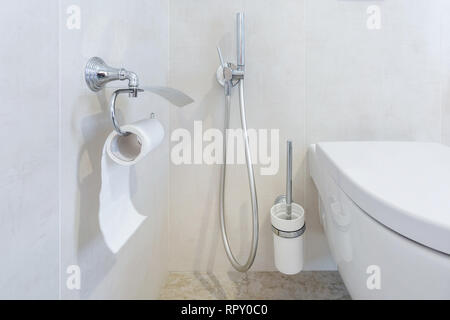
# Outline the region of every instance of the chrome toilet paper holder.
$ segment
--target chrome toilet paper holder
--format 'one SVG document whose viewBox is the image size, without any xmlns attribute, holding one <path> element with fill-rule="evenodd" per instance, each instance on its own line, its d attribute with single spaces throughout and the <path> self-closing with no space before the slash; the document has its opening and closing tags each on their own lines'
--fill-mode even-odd
<svg viewBox="0 0 450 320">
<path fill-rule="evenodd" d="M 108 66 L 100 57 L 93 57 L 88 60 L 85 69 L 85 80 L 90 90 L 94 92 L 97 92 L 105 88 L 106 84 L 112 81 L 121 80 L 119 81 L 128 80 L 128 88 L 120 88 L 114 91 L 111 98 L 109 108 L 114 129 L 120 136 L 125 136 L 130 134 L 121 130 L 116 115 L 116 103 L 117 97 L 121 94 L 128 93 L 129 97 L 136 98 L 140 92 L 149 91 L 157 94 L 178 107 L 182 107 L 195 101 L 194 100 L 179 90 L 167 87 L 157 87 L 157 86 L 141 88 L 139 86 L 139 79 L 136 73 L 122 68 L 115 68 Z M 155 116 L 153 112 L 150 117 L 155 118 Z"/>
<path fill-rule="evenodd" d="M 136 96 L 138 92 L 143 92 L 143 90 L 141 89 L 134 89 L 130 88 L 128 89 L 118 89 L 113 92 L 110 103 L 110 110 L 111 118 L 113 125 L 114 128 L 117 133 L 122 136 L 126 136 L 129 135 L 129 132 L 125 132 L 120 129 L 120 126 L 116 117 L 115 108 L 117 96 L 124 93 L 129 93 L 129 95 L 136 94 Z"/>
</svg>

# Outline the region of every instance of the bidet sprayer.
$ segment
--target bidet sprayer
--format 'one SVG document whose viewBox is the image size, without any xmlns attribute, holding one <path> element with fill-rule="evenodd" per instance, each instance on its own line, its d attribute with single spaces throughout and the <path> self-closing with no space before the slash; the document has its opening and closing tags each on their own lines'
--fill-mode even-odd
<svg viewBox="0 0 450 320">
<path fill-rule="evenodd" d="M 245 33 L 244 14 L 243 12 L 239 12 L 236 16 L 237 24 L 237 38 L 236 36 L 237 42 L 237 66 L 238 70 L 244 70 L 245 68 Z"/>
</svg>

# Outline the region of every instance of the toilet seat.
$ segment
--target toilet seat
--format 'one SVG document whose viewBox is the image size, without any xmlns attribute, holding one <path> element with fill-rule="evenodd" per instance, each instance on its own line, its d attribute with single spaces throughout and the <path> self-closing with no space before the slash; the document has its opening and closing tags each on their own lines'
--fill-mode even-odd
<svg viewBox="0 0 450 320">
<path fill-rule="evenodd" d="M 316 144 L 316 158 L 320 165 L 333 179 L 342 191 L 359 207 L 370 216 L 382 224 L 402 235 L 423 245 L 446 254 L 450 254 L 450 148 L 437 143 L 403 142 L 330 142 Z"/>
</svg>

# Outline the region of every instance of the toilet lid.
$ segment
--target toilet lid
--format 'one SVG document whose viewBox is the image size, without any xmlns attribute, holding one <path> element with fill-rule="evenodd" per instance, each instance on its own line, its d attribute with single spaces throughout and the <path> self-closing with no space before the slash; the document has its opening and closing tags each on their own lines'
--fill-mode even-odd
<svg viewBox="0 0 450 320">
<path fill-rule="evenodd" d="M 412 240 L 439 251 L 450 254 L 450 148 L 440 144 L 432 143 L 408 142 L 332 142 L 328 143 L 319 143 L 316 147 L 318 164 L 330 174 L 338 185 L 359 207 L 376 220 L 393 230 Z"/>
</svg>

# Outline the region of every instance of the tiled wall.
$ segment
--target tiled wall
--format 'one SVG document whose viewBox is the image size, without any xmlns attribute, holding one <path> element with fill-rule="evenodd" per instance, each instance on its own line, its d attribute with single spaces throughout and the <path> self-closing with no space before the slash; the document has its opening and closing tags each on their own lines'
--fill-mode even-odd
<svg viewBox="0 0 450 320">
<path fill-rule="evenodd" d="M 3 4 L 0 13 L 0 27 L 2 36 L 0 93 L 2 98 L 1 132 L 4 149 L 1 160 L 2 172 L 0 179 L 2 194 L 0 209 L 0 247 L 2 256 L 0 266 L 0 298 L 83 298 L 156 298 L 167 271 L 167 244 L 169 144 L 167 136 L 162 146 L 134 168 L 132 182 L 135 188 L 133 201 L 138 210 L 149 217 L 117 255 L 112 255 L 105 246 L 98 225 L 98 199 L 101 182 L 100 161 L 104 140 L 112 128 L 107 102 L 111 89 L 97 95 L 87 89 L 83 73 L 86 62 L 92 56 L 99 56 L 112 66 L 122 66 L 138 72 L 142 84 L 163 85 L 167 83 L 168 41 L 168 2 L 163 0 L 109 1 L 30 1 L 22 0 Z M 124 97 L 119 100 L 121 112 L 128 122 L 147 117 L 154 112 L 168 132 L 169 110 L 165 101 L 150 94 L 142 94 L 138 99 L 131 101 Z M 65 284 L 69 275 L 66 271 L 71 264 L 81 267 L 81 290 L 69 290 Z M 80 29 L 68 29 L 67 22 L 73 11 L 68 10 L 74 3 L 80 10 Z"/>
<path fill-rule="evenodd" d="M 287 138 L 294 140 L 294 199 L 306 208 L 306 268 L 311 270 L 334 269 L 317 213 L 317 193 L 308 173 L 306 159 L 307 145 L 326 140 L 410 140 L 433 141 L 450 141 L 450 110 L 446 92 L 450 51 L 445 44 L 450 28 L 444 17 L 450 9 L 448 4 L 440 0 L 355 1 L 333 0 L 271 1 L 267 0 L 195 1 L 171 0 L 170 5 L 170 85 L 186 89 L 196 100 L 195 105 L 171 113 L 171 129 L 183 127 L 193 131 L 193 120 L 203 120 L 204 127 L 223 128 L 223 92 L 215 80 L 215 72 L 219 62 L 215 50 L 217 43 L 222 46 L 227 59 L 235 62 L 235 12 L 245 10 L 247 27 L 246 60 L 246 97 L 248 126 L 252 128 L 279 128 L 281 144 L 280 171 L 275 177 L 256 175 L 261 225 L 260 245 L 253 270 L 273 270 L 272 237 L 270 228 L 269 211 L 275 197 L 284 192 L 284 143 Z M 171 213 L 170 224 L 170 269 L 175 271 L 194 270 L 227 270 L 232 269 L 225 256 L 218 225 L 219 166 L 176 166 L 171 163 L 170 192 Z M 232 246 L 242 262 L 247 256 L 250 240 L 250 204 L 245 166 L 233 166 L 229 173 L 226 206 Z M 381 11 L 381 29 L 367 29 L 367 7 L 377 4 Z M 239 127 L 236 91 L 231 126 Z"/>
<path fill-rule="evenodd" d="M 85 84 L 83 72 L 87 60 L 93 56 L 100 56 L 111 66 L 124 67 L 137 73 L 142 85 L 163 85 L 167 84 L 168 38 L 168 2 L 163 0 L 153 1 L 140 0 L 130 2 L 118 1 L 85 1 L 78 2 L 81 9 L 82 23 L 80 31 L 66 28 L 66 18 L 61 21 L 61 77 L 62 175 L 62 258 L 63 279 L 67 278 L 65 271 L 68 265 L 80 265 L 82 272 L 81 291 L 69 290 L 62 283 L 62 298 L 156 298 L 167 270 L 168 175 L 169 144 L 167 135 L 162 145 L 132 169 L 133 201 L 138 211 L 149 217 L 118 253 L 114 256 L 105 245 L 98 224 L 98 199 L 101 183 L 101 158 L 104 141 L 112 129 L 108 102 L 112 89 L 97 95 L 89 90 Z M 149 93 L 143 93 L 136 99 L 130 99 L 125 96 L 118 99 L 118 108 L 124 123 L 148 117 L 152 111 L 168 132 L 169 110 L 166 101 Z M 61 15 L 65 16 L 66 9 L 74 2 L 63 0 L 61 6 Z M 127 86 L 125 82 L 110 85 Z M 126 181 L 116 181 L 116 183 L 129 183 Z"/>
<path fill-rule="evenodd" d="M 0 75 L 0 94 L 2 101 L 0 121 L 2 146 L 0 185 L 1 192 L 0 211 L 0 299 L 26 298 L 28 299 L 39 298 L 53 299 L 58 297 L 58 142 L 58 92 L 57 88 L 58 70 L 58 43 L 57 20 L 58 7 L 51 1 L 32 2 L 21 0 L 3 4 L 0 13 L 0 26 L 2 42 L 0 57 L 2 68 Z"/>
<path fill-rule="evenodd" d="M 448 14 L 450 11 L 450 1 L 442 0 L 440 13 L 441 33 L 441 77 L 442 121 L 442 142 L 450 146 L 450 41 L 447 40 L 450 39 L 450 19 L 448 19 Z"/>
</svg>

